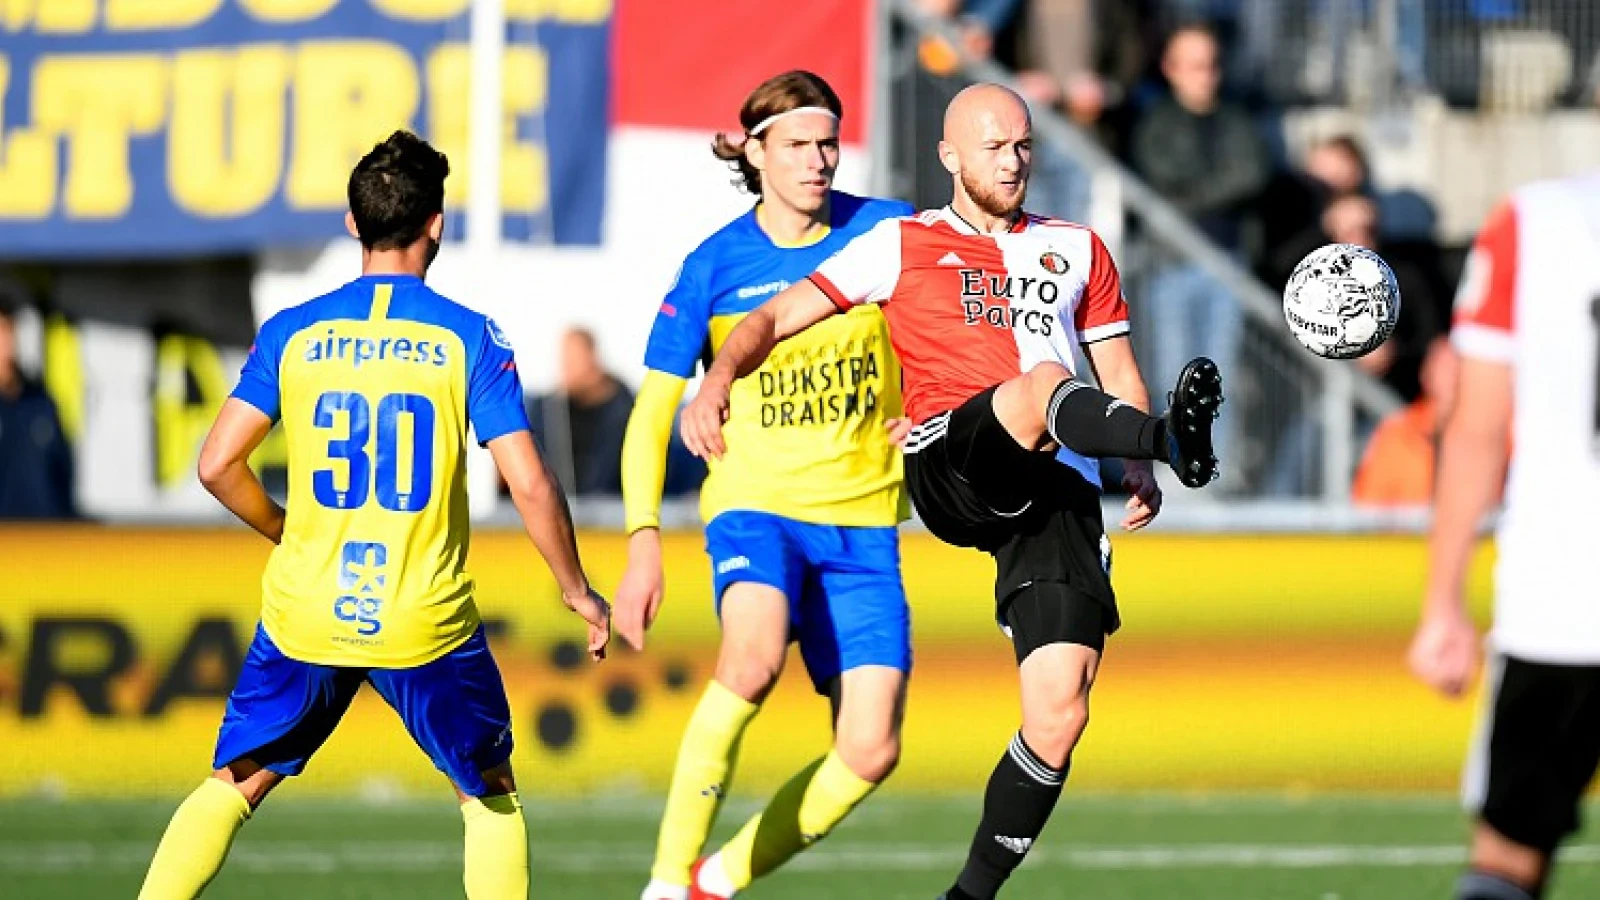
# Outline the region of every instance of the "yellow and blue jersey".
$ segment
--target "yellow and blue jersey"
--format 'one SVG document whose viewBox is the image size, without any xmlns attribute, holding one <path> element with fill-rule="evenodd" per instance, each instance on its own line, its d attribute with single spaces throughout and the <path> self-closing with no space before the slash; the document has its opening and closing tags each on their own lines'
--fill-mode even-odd
<svg viewBox="0 0 1600 900">
<path fill-rule="evenodd" d="M 758 371 L 734 383 L 724 435 L 727 453 L 712 463 L 701 496 L 702 515 L 707 522 L 729 509 L 764 512 L 803 522 L 845 526 L 893 526 L 905 517 L 901 454 L 886 438 L 886 420 L 902 415 L 900 369 L 890 346 L 886 321 L 874 306 L 865 306 L 826 321 L 780 344 Z M 804 278 L 847 243 L 884 219 L 912 215 L 912 208 L 902 202 L 861 198 L 835 191 L 831 200 L 829 232 L 818 242 L 796 247 L 779 246 L 761 228 L 754 208 L 712 235 L 686 258 L 656 317 L 644 361 L 649 369 L 686 379 L 715 353 L 742 317 L 789 285 Z"/>
<path fill-rule="evenodd" d="M 263 324 L 232 395 L 282 423 L 289 449 L 289 501 L 282 543 L 273 551 L 263 577 L 262 627 L 288 658 L 325 665 L 398 668 L 423 665 L 465 642 L 480 624 L 466 565 L 469 539 L 465 447 L 469 425 L 481 443 L 528 427 L 512 348 L 493 321 L 437 294 L 414 276 L 363 276 L 323 297 L 284 311 Z"/>
</svg>

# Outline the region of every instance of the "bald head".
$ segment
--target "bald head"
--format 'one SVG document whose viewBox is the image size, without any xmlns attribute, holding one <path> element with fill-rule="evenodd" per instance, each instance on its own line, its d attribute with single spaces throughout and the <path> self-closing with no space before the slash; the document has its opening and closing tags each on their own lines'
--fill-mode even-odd
<svg viewBox="0 0 1600 900">
<path fill-rule="evenodd" d="M 1018 94 L 1003 85 L 988 83 L 980 83 L 969 86 L 958 93 L 947 106 L 943 126 L 943 139 L 947 142 L 958 144 L 971 140 L 974 134 L 981 134 L 992 126 L 1031 129 L 1031 116 L 1026 104 Z"/>
<path fill-rule="evenodd" d="M 1031 165 L 1031 116 L 1025 102 L 1013 91 L 1001 85 L 984 83 L 971 86 L 959 92 L 946 109 L 943 136 L 939 149 L 942 162 L 953 178 L 956 210 L 964 216 L 976 216 L 990 220 L 1012 220 L 1022 206 Z"/>
</svg>

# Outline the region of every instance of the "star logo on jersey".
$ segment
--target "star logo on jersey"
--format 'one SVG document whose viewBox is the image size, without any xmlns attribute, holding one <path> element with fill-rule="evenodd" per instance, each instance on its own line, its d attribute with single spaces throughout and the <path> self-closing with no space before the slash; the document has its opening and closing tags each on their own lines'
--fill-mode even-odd
<svg viewBox="0 0 1600 900">
<path fill-rule="evenodd" d="M 1051 250 L 1043 253 L 1039 259 L 1040 266 L 1049 273 L 1056 275 L 1064 275 L 1070 268 L 1068 260 L 1059 253 Z"/>
<path fill-rule="evenodd" d="M 342 589 L 362 594 L 373 594 L 384 587 L 386 581 L 387 549 L 384 544 L 352 541 L 344 544 L 339 582 Z"/>
</svg>

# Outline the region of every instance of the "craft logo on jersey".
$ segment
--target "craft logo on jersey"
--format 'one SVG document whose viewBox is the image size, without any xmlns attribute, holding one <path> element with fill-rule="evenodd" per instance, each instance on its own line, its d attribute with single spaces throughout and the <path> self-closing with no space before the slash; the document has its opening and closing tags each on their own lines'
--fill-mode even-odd
<svg viewBox="0 0 1600 900">
<path fill-rule="evenodd" d="M 1008 274 L 992 275 L 980 268 L 964 268 L 959 271 L 961 279 L 961 301 L 965 324 L 971 326 L 982 324 L 1005 329 L 1023 328 L 1030 332 L 1047 337 L 1053 336 L 1055 316 L 1049 311 L 1020 305 L 1034 302 L 1050 305 L 1056 303 L 1060 295 L 1060 286 L 1052 280 L 1032 277 L 1014 277 Z"/>
<path fill-rule="evenodd" d="M 1064 275 L 1070 267 L 1066 258 L 1053 250 L 1042 254 L 1039 260 L 1041 267 L 1053 275 Z"/>
<path fill-rule="evenodd" d="M 383 603 L 379 593 L 387 585 L 387 549 L 384 544 L 355 541 L 345 543 L 342 552 L 342 562 L 339 574 L 339 588 L 345 593 L 334 601 L 333 611 L 336 619 L 356 624 L 356 633 L 366 638 L 375 635 L 383 628 L 380 619 Z M 362 642 L 355 639 L 343 639 L 349 642 Z"/>
<path fill-rule="evenodd" d="M 789 287 L 791 283 L 782 279 L 757 285 L 741 287 L 736 291 L 736 295 L 740 300 L 772 294 L 776 294 Z"/>
</svg>

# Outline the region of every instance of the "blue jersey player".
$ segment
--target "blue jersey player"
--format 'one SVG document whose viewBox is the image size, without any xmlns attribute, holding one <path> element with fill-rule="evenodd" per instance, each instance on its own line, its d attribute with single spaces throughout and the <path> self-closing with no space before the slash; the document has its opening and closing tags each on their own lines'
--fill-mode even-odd
<svg viewBox="0 0 1600 900">
<path fill-rule="evenodd" d="M 465 474 L 468 428 L 491 452 L 528 531 L 571 608 L 587 621 L 590 654 L 602 659 L 609 636 L 609 606 L 591 589 L 581 563 L 565 498 L 534 448 L 511 346 L 492 321 L 439 295 L 422 283 L 442 236 L 446 157 L 409 132 L 397 132 L 360 161 L 350 178 L 348 227 L 363 245 L 363 276 L 336 291 L 276 315 L 262 327 L 239 380 L 200 452 L 199 478 L 224 506 L 276 545 L 264 574 L 261 622 L 225 711 L 210 777 L 180 805 L 156 851 L 140 899 L 196 898 L 217 873 L 238 830 L 282 778 L 298 774 L 331 733 L 363 683 L 370 683 L 398 713 L 410 734 L 456 789 L 465 821 L 465 889 L 470 900 L 526 898 L 529 883 L 527 839 L 510 763 L 511 719 L 501 677 L 488 648 L 465 567 L 469 530 Z M 279 420 L 288 441 L 290 498 L 287 511 L 268 496 L 246 461 Z"/>
<path fill-rule="evenodd" d="M 911 661 L 910 616 L 900 576 L 897 525 L 905 516 L 901 453 L 891 438 L 903 422 L 899 362 L 890 350 L 887 322 L 877 308 L 863 307 L 782 348 L 757 372 L 738 383 L 726 454 L 712 462 L 700 499 L 722 636 L 714 672 L 681 739 L 650 878 L 640 900 L 727 900 L 825 835 L 888 776 L 898 761 L 900 718 Z M 628 567 L 617 594 L 619 635 L 639 646 L 662 600 L 663 574 L 657 516 L 672 414 L 699 362 L 718 348 L 742 318 L 791 283 L 803 280 L 836 251 L 878 223 L 912 213 L 905 203 L 852 196 L 831 188 L 838 161 L 842 105 L 831 87 L 814 73 L 795 70 L 774 76 L 752 90 L 738 114 L 745 134 L 717 141 L 716 156 L 735 165 L 744 187 L 758 199 L 751 209 L 709 237 L 690 254 L 658 311 L 645 356 L 647 370 L 628 428 L 623 457 L 623 488 L 630 538 Z M 783 670 L 788 642 L 796 641 L 815 689 L 834 703 L 834 747 L 798 773 L 721 849 L 697 863 L 735 768 L 743 735 Z"/>
</svg>

